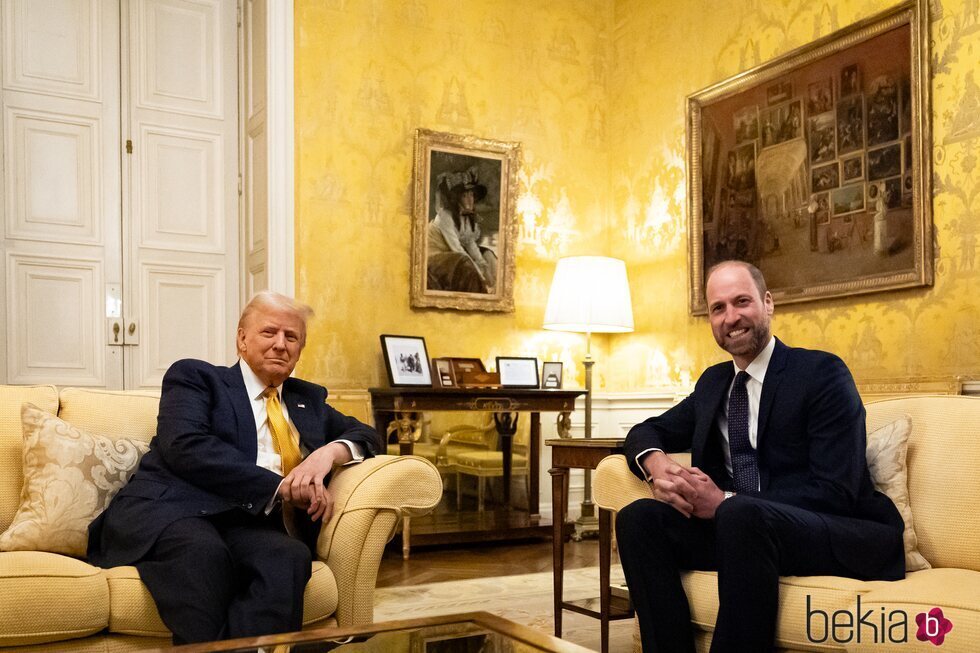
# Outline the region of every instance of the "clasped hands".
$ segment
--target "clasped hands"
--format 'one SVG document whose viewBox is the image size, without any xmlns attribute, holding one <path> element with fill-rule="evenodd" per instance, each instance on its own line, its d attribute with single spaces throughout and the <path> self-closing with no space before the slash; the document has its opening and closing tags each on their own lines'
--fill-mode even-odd
<svg viewBox="0 0 980 653">
<path fill-rule="evenodd" d="M 655 499 L 668 504 L 686 517 L 695 517 L 705 519 L 712 519 L 718 506 L 725 498 L 724 493 L 707 474 L 696 467 L 686 467 L 677 463 L 662 452 L 656 451 L 649 454 L 643 462 L 650 479 L 649 484 Z"/>
<path fill-rule="evenodd" d="M 333 498 L 324 483 L 324 479 L 331 471 L 335 465 L 341 465 L 351 460 L 350 450 L 342 443 L 334 442 L 314 450 L 298 465 L 285 476 L 279 487 L 278 494 L 282 501 L 300 509 L 304 509 L 313 521 L 330 519 L 333 511 Z"/>
</svg>

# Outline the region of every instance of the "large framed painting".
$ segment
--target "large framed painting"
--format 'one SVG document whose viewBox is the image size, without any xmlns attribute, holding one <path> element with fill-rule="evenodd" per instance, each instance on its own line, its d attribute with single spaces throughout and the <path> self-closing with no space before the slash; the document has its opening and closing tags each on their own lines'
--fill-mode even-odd
<svg viewBox="0 0 980 653">
<path fill-rule="evenodd" d="M 762 270 L 777 303 L 790 303 L 933 284 L 933 245 L 928 0 L 911 0 L 687 97 L 687 127 L 690 307 L 693 314 L 705 314 L 704 280 L 707 270 L 716 263 L 734 259 L 751 262 Z"/>
<path fill-rule="evenodd" d="M 514 310 L 513 290 L 515 267 L 517 181 L 522 149 L 519 143 L 417 129 L 415 142 L 411 285 L 411 306 L 507 312 Z"/>
</svg>

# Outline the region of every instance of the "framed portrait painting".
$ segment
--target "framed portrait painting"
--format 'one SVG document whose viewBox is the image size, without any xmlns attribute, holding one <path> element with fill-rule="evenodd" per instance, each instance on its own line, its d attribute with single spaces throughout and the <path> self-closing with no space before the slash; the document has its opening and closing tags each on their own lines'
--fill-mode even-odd
<svg viewBox="0 0 980 653">
<path fill-rule="evenodd" d="M 411 306 L 507 312 L 514 310 L 513 290 L 515 267 L 517 181 L 522 149 L 519 143 L 417 129 L 415 138 L 412 233 Z"/>
<path fill-rule="evenodd" d="M 749 262 L 761 269 L 777 303 L 790 303 L 933 284 L 934 273 L 932 207 L 929 0 L 909 0 L 687 97 L 687 146 L 689 242 L 689 303 L 692 314 L 705 314 L 704 280 L 708 269 L 718 262 L 735 259 Z M 703 134 L 711 131 L 711 156 L 728 162 L 730 172 L 719 180 L 705 183 Z"/>
</svg>

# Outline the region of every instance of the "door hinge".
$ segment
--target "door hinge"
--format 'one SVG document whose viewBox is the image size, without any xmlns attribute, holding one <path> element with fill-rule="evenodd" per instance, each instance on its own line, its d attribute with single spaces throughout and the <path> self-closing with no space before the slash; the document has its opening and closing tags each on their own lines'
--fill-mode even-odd
<svg viewBox="0 0 980 653">
<path fill-rule="evenodd" d="M 126 142 L 126 153 L 128 154 L 132 154 L 133 150 L 133 145 L 132 140 L 127 139 Z"/>
<path fill-rule="evenodd" d="M 238 177 L 238 195 L 242 197 L 243 191 L 243 178 L 241 174 L 239 174 Z"/>
</svg>

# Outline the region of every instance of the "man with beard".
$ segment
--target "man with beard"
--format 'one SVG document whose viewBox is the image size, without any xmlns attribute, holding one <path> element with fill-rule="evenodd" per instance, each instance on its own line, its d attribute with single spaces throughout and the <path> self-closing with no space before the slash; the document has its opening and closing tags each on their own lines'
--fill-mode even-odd
<svg viewBox="0 0 980 653">
<path fill-rule="evenodd" d="M 779 575 L 835 575 L 863 579 L 896 580 L 904 577 L 903 520 L 891 501 L 872 486 L 866 460 L 865 411 L 849 371 L 839 357 L 824 352 L 788 347 L 771 335 L 772 299 L 760 270 L 744 262 L 726 261 L 709 269 L 706 286 L 708 314 L 714 339 L 734 360 L 710 367 L 702 374 L 692 394 L 669 411 L 635 426 L 628 434 L 624 450 L 632 471 L 651 485 L 652 497 L 631 503 L 617 516 L 617 535 L 625 575 L 639 620 L 644 652 L 695 651 L 690 611 L 680 578 L 680 570 L 717 570 L 719 603 L 711 650 L 763 652 L 774 648 Z M 691 449 L 692 467 L 677 463 L 667 454 Z"/>
</svg>

